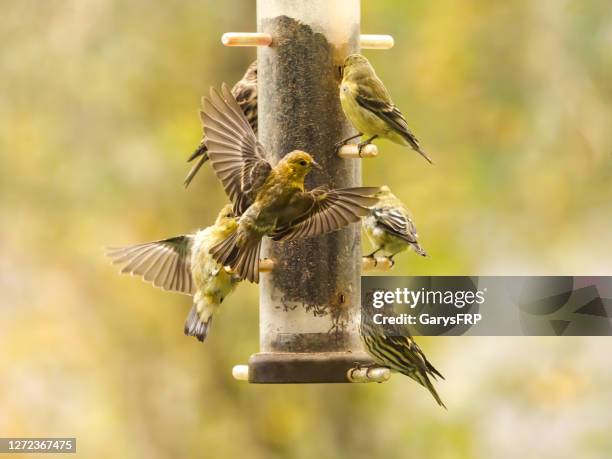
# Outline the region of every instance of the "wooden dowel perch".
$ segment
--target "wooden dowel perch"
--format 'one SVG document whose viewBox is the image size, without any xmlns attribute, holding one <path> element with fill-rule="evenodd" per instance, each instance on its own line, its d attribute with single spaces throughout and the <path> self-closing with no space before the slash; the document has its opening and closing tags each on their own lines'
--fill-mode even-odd
<svg viewBox="0 0 612 459">
<path fill-rule="evenodd" d="M 226 46 L 239 47 L 268 46 L 272 45 L 272 35 L 265 33 L 244 33 L 240 32 L 234 33 L 224 33 L 221 38 L 222 44 Z"/>
<path fill-rule="evenodd" d="M 376 271 L 385 272 L 390 270 L 393 266 L 393 262 L 385 257 L 376 258 L 366 257 L 362 257 L 362 271 L 366 272 L 371 271 Z"/>
<path fill-rule="evenodd" d="M 357 158 L 372 158 L 378 156 L 378 150 L 375 144 L 371 144 L 364 146 L 360 152 L 357 144 L 348 144 L 341 147 L 338 152 L 338 156 L 344 158 L 350 159 Z"/>
<path fill-rule="evenodd" d="M 270 46 L 273 40 L 272 35 L 264 33 L 230 32 L 223 34 L 221 40 L 223 45 L 233 47 L 243 47 Z M 388 35 L 360 35 L 360 47 L 363 49 L 375 49 L 382 50 L 391 49 L 394 45 L 394 40 L 392 36 Z"/>
<path fill-rule="evenodd" d="M 347 371 L 347 381 L 354 383 L 371 383 L 376 382 L 380 383 L 389 380 L 391 373 L 388 368 L 378 367 L 366 367 L 362 368 L 353 368 Z M 249 381 L 249 369 L 248 365 L 235 365 L 232 370 L 232 376 L 239 381 Z"/>
<path fill-rule="evenodd" d="M 385 50 L 393 48 L 394 44 L 394 40 L 392 36 L 388 35 L 366 35 L 362 34 L 360 37 L 360 47 L 363 49 L 372 49 Z"/>
<path fill-rule="evenodd" d="M 267 258 L 263 259 L 261 259 L 259 263 L 259 269 L 260 273 L 264 273 L 271 272 L 274 268 L 274 264 L 275 266 L 274 260 Z"/>
<path fill-rule="evenodd" d="M 350 369 L 347 373 L 347 379 L 351 382 L 355 383 L 384 382 L 390 378 L 391 374 L 390 370 L 387 368 L 377 367 L 371 368 L 366 367 L 364 368 L 356 368 Z"/>
<path fill-rule="evenodd" d="M 241 381 L 248 381 L 248 369 L 249 369 L 248 365 L 235 365 L 232 370 L 232 375 L 236 380 Z"/>
<path fill-rule="evenodd" d="M 274 268 L 275 265 L 274 260 L 267 258 L 263 258 L 265 259 L 260 259 L 259 264 L 259 272 L 262 273 L 267 273 L 271 272 Z M 226 272 L 230 273 L 233 271 L 228 267 L 230 266 L 226 266 L 225 269 Z"/>
</svg>

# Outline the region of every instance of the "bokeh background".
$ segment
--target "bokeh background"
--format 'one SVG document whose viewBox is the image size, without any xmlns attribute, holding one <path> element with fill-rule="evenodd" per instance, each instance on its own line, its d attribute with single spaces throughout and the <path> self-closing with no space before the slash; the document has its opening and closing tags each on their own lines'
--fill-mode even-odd
<svg viewBox="0 0 612 459">
<path fill-rule="evenodd" d="M 612 457 L 612 365 L 609 338 L 422 338 L 419 343 L 448 380 L 437 385 L 450 410 L 440 410 L 423 388 L 400 376 L 382 385 L 251 386 L 233 381 L 230 368 L 257 350 L 257 287 L 244 284 L 227 303 L 204 346 L 181 334 L 190 299 L 157 290 L 137 280 L 119 276 L 103 256 L 104 246 L 142 242 L 189 231 L 209 224 L 225 197 L 209 168 L 204 169 L 187 192 L 180 186 L 188 168 L 185 159 L 200 139 L 199 98 L 212 85 L 238 79 L 256 51 L 222 48 L 218 39 L 223 32 L 255 29 L 255 1 L 176 0 L 3 0 L 0 21 L 0 436 L 76 436 L 81 457 L 276 457 L 589 458 Z M 395 274 L 612 274 L 612 52 L 612 18 L 607 0 L 554 0 L 495 2 L 483 0 L 379 0 L 362 2 L 362 31 L 393 34 L 397 45 L 392 51 L 365 51 L 437 165 L 431 167 L 408 150 L 381 141 L 382 156 L 363 165 L 365 183 L 388 183 L 412 209 L 428 259 L 407 254 L 398 258 Z"/>
</svg>

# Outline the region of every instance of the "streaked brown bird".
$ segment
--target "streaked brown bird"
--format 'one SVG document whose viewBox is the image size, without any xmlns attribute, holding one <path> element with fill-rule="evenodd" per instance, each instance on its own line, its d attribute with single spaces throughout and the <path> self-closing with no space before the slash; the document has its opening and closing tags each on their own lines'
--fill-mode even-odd
<svg viewBox="0 0 612 459">
<path fill-rule="evenodd" d="M 338 230 L 348 225 L 359 221 L 377 201 L 372 195 L 379 190 L 375 187 L 360 187 L 331 190 L 322 186 L 307 192 L 304 188 L 304 179 L 313 167 L 320 168 L 309 153 L 301 151 L 290 152 L 273 167 L 265 158 L 266 154 L 228 86 L 224 84 L 221 93 L 214 89 L 210 90 L 210 98 L 205 98 L 203 115 L 208 153 L 214 171 L 234 205 L 234 213 L 240 217 L 236 231 L 210 251 L 212 256 L 220 263 L 231 268 L 240 278 L 255 282 L 259 280 L 258 264 L 262 237 L 267 236 L 277 241 L 287 241 L 310 237 Z"/>
<path fill-rule="evenodd" d="M 390 306 L 386 305 L 381 309 L 368 312 L 363 310 L 362 314 L 360 330 L 365 349 L 372 358 L 376 365 L 388 368 L 392 371 L 401 373 L 411 378 L 427 389 L 441 407 L 446 408 L 430 379 L 444 378 L 440 372 L 430 363 L 420 348 L 405 328 L 399 325 L 391 324 L 379 325 L 374 323 L 374 314 L 382 313 L 388 317 L 397 315 Z"/>
<path fill-rule="evenodd" d="M 241 80 L 234 85 L 231 91 L 254 132 L 257 133 L 257 126 L 258 122 L 257 111 L 257 60 L 250 64 Z M 191 168 L 184 181 L 184 186 L 188 187 L 191 182 L 200 169 L 209 159 L 204 135 L 200 143 L 196 149 L 188 159 L 188 162 L 197 161 Z M 202 116 L 201 110 L 199 115 Z"/>
<path fill-rule="evenodd" d="M 418 242 L 418 234 L 408 208 L 393 194 L 388 186 L 384 185 L 376 195 L 378 202 L 371 210 L 369 215 L 362 220 L 362 225 L 375 250 L 367 256 L 373 258 L 380 250 L 394 263 L 393 257 L 399 253 L 411 248 L 419 255 L 424 257 L 428 255 Z"/>
</svg>

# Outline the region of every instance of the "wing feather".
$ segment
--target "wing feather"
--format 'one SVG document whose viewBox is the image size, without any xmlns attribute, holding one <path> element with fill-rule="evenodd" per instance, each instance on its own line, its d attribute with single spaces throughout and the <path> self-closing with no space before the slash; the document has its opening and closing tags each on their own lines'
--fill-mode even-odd
<svg viewBox="0 0 612 459">
<path fill-rule="evenodd" d="M 232 200 L 236 214 L 240 216 L 253 201 L 259 189 L 271 171 L 272 167 L 264 158 L 265 154 L 263 147 L 257 140 L 252 128 L 227 85 L 223 83 L 221 93 L 212 88 L 209 97 L 203 100 L 202 118 L 204 122 L 206 137 L 206 145 L 211 163 L 216 175 L 222 183 L 228 197 Z"/>
<path fill-rule="evenodd" d="M 401 212 L 397 209 L 393 208 L 380 207 L 382 208 L 376 208 L 372 211 L 372 215 L 375 217 L 377 224 L 383 227 L 387 232 L 404 240 L 410 243 L 417 243 L 417 239 L 418 235 L 414 224 L 410 217 L 405 212 Z"/>
<path fill-rule="evenodd" d="M 310 203 L 307 210 L 302 214 L 277 230 L 273 236 L 273 240 L 287 241 L 310 237 L 335 231 L 359 220 L 370 212 L 369 208 L 377 203 L 377 199 L 370 196 L 379 190 L 374 187 L 353 188 L 330 190 L 318 188 L 308 192 L 301 193 L 298 198 Z"/>
<path fill-rule="evenodd" d="M 191 247 L 194 236 L 186 235 L 148 243 L 119 248 L 111 248 L 107 250 L 107 256 L 111 259 L 113 264 L 122 265 L 121 273 L 135 275 L 161 289 L 192 295 L 194 291 L 191 269 Z"/>
</svg>

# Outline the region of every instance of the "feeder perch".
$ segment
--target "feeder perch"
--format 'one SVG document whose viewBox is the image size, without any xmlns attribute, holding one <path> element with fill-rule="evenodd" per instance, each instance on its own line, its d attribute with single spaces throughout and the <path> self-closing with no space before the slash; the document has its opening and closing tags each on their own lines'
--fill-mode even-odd
<svg viewBox="0 0 612 459">
<path fill-rule="evenodd" d="M 261 259 L 259 263 L 259 269 L 260 273 L 266 273 L 271 272 L 274 268 L 275 264 L 273 260 L 269 259 Z"/>
<path fill-rule="evenodd" d="M 347 378 L 352 382 L 358 383 L 377 382 L 381 383 L 386 381 L 390 378 L 391 374 L 390 370 L 387 368 L 377 367 L 372 368 L 354 368 L 349 370 L 347 374 Z"/>
<path fill-rule="evenodd" d="M 355 383 L 360 383 L 377 382 L 379 383 L 387 381 L 391 375 L 389 368 L 375 367 L 368 367 L 364 368 L 360 367 L 356 367 L 348 370 L 346 375 L 347 381 Z M 235 365 L 232 370 L 232 374 L 235 379 L 239 381 L 249 381 L 249 365 Z"/>
<path fill-rule="evenodd" d="M 232 374 L 234 378 L 235 379 L 239 381 L 248 381 L 248 365 L 235 365 L 232 370 Z"/>
<path fill-rule="evenodd" d="M 223 45 L 227 46 L 242 47 L 265 46 L 270 46 L 272 43 L 272 37 L 270 34 L 262 33 L 240 33 L 242 32 L 234 33 L 231 32 L 223 34 L 221 40 Z"/>
<path fill-rule="evenodd" d="M 393 48 L 394 44 L 394 40 L 392 36 L 388 35 L 365 35 L 361 34 L 360 37 L 360 47 L 363 49 L 370 49 L 385 50 Z"/>
<path fill-rule="evenodd" d="M 365 145 L 359 152 L 359 148 L 357 144 L 348 144 L 341 147 L 338 151 L 338 156 L 349 159 L 354 158 L 370 158 L 375 157 L 379 154 L 376 145 L 373 144 Z"/>
<path fill-rule="evenodd" d="M 262 273 L 267 273 L 271 272 L 274 268 L 275 264 L 273 260 L 267 258 L 263 258 L 265 259 L 260 259 L 259 264 L 259 272 Z M 227 273 L 231 273 L 233 272 L 229 266 L 225 266 L 224 268 Z"/>
<path fill-rule="evenodd" d="M 340 77 L 338 70 L 347 56 L 360 51 L 360 0 L 257 0 L 257 34 L 232 33 L 223 35 L 223 43 L 229 46 L 258 46 L 258 136 L 268 155 L 267 159 L 274 164 L 290 151 L 298 149 L 309 152 L 322 167 L 323 171 L 313 170 L 306 178 L 307 190 L 319 186 L 346 187 L 361 186 L 361 160 L 348 161 L 336 153 L 335 143 L 356 134 L 342 113 L 338 92 Z M 234 366 L 233 377 L 253 383 L 338 383 L 380 381 L 385 379 L 385 370 L 374 368 L 374 363 L 364 351 L 360 336 L 360 282 L 362 261 L 360 225 L 355 224 L 337 232 L 303 240 L 279 243 L 264 239 L 260 270 L 269 273 L 260 278 L 260 352 L 251 356 L 247 365 Z M 360 368 L 371 367 L 369 375 L 362 375 Z M 357 151 L 357 146 L 346 146 L 343 151 Z M 368 44 L 386 40 L 369 38 Z M 372 154 L 372 147 L 363 150 Z"/>
<path fill-rule="evenodd" d="M 271 46 L 273 42 L 273 38 L 271 34 L 265 33 L 229 32 L 223 34 L 221 39 L 222 45 L 233 47 L 251 47 L 260 46 L 264 47 Z M 392 36 L 388 35 L 360 35 L 360 49 L 370 49 L 385 50 L 393 48 L 394 44 L 394 40 Z"/>
<path fill-rule="evenodd" d="M 362 270 L 367 272 L 376 271 L 385 272 L 390 271 L 393 266 L 393 262 L 389 258 L 383 257 L 372 258 L 370 257 L 362 257 Z"/>
</svg>

